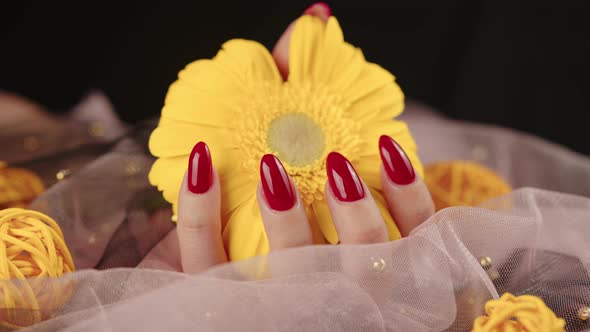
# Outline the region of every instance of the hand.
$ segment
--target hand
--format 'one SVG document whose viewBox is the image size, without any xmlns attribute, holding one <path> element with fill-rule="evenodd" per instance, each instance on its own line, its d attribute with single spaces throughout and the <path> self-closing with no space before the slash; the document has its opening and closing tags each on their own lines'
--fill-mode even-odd
<svg viewBox="0 0 590 332">
<path fill-rule="evenodd" d="M 177 233 L 179 242 L 182 270 L 189 273 L 198 273 L 214 265 L 227 261 L 227 256 L 222 242 L 220 208 L 221 203 L 219 178 L 212 166 L 211 156 L 205 143 L 199 142 L 194 148 L 189 161 L 189 169 L 184 178 L 179 198 L 178 221 Z M 327 159 L 328 182 L 324 191 L 341 244 L 368 244 L 388 241 L 387 229 L 375 202 L 367 187 L 346 158 L 333 151 Z M 312 233 L 294 181 L 286 172 L 278 158 L 272 155 L 264 155 L 260 164 L 261 183 L 258 187 L 257 198 L 270 247 L 272 251 L 312 244 Z M 434 213 L 434 205 L 425 184 L 415 173 L 403 150 L 390 137 L 382 136 L 379 143 L 383 164 L 381 173 L 384 196 L 401 233 L 405 236 Z"/>
<path fill-rule="evenodd" d="M 209 149 L 205 143 L 199 142 L 194 147 L 189 160 L 188 171 L 184 178 L 179 195 L 177 236 L 182 268 L 186 273 L 197 273 L 228 260 L 222 240 L 222 227 L 220 213 L 221 202 L 219 177 L 213 168 Z M 329 180 L 326 185 L 325 194 L 336 230 L 341 244 L 368 244 L 388 241 L 387 229 L 371 193 L 348 160 L 334 151 L 328 157 L 326 166 Z M 295 184 L 278 159 L 272 155 L 265 155 L 260 162 L 261 181 L 257 191 L 258 202 L 271 251 L 313 244 L 312 235 L 306 214 Z M 415 174 L 410 162 L 401 148 L 390 137 L 382 136 L 379 143 L 383 165 L 381 174 L 384 197 L 401 233 L 405 236 L 434 213 L 434 205 L 425 184 Z M 293 25 L 292 23 L 278 41 L 273 51 L 273 56 L 283 78 L 288 77 L 288 46 Z M 330 15 L 328 6 L 317 4 L 307 9 L 305 13 L 314 15 L 326 21 Z"/>
</svg>

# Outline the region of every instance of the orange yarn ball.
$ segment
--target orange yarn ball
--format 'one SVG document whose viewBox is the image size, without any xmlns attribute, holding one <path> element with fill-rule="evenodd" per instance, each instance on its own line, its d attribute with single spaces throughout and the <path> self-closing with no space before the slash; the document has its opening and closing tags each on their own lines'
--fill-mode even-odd
<svg viewBox="0 0 590 332">
<path fill-rule="evenodd" d="M 523 332 L 530 332 L 534 331 L 545 332 L 565 332 L 565 320 L 557 317 L 553 311 L 547 306 L 541 298 L 535 296 L 527 295 L 515 296 L 509 293 L 505 293 L 498 299 L 489 300 L 485 306 L 485 311 L 486 315 L 478 317 L 474 322 L 472 332 L 504 331 Z"/>
<path fill-rule="evenodd" d="M 426 184 L 432 196 L 437 211 L 447 207 L 456 206 L 475 206 L 489 199 L 509 193 L 512 190 L 509 184 L 493 171 L 475 162 L 463 161 L 446 161 L 444 162 L 438 162 L 427 166 L 424 171 Z"/>
<path fill-rule="evenodd" d="M 0 325 L 12 328 L 17 328 L 30 325 L 41 321 L 64 303 L 71 292 L 71 284 L 56 278 L 75 270 L 72 257 L 64 241 L 63 233 L 56 222 L 48 216 L 36 211 L 13 208 L 0 210 Z"/>
<path fill-rule="evenodd" d="M 8 168 L 4 162 L 0 161 L 0 209 L 12 207 L 24 207 L 26 206 L 45 190 L 43 183 L 39 177 L 34 173 L 25 169 L 15 168 Z"/>
</svg>

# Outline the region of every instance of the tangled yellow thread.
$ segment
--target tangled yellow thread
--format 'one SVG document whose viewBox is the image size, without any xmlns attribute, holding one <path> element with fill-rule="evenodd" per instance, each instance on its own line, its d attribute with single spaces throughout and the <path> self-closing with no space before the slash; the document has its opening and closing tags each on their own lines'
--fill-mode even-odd
<svg viewBox="0 0 590 332">
<path fill-rule="evenodd" d="M 44 186 L 40 178 L 34 173 L 25 169 L 15 168 L 8 168 L 4 162 L 0 161 L 0 209 L 12 207 L 24 207 L 45 190 Z"/>
<path fill-rule="evenodd" d="M 75 270 L 71 255 L 65 243 L 62 231 L 53 219 L 39 212 L 17 208 L 0 210 L 0 325 L 16 328 L 40 322 L 47 313 L 63 304 L 69 293 L 53 278 Z"/>
<path fill-rule="evenodd" d="M 565 331 L 565 321 L 554 314 L 545 304 L 542 299 L 529 295 L 515 296 L 509 293 L 505 293 L 498 300 L 489 300 L 485 306 L 485 311 L 487 315 L 478 317 L 474 322 L 472 332 L 519 332 L 523 331 L 532 332 L 552 332 Z"/>
<path fill-rule="evenodd" d="M 425 181 L 431 194 L 437 210 L 452 206 L 475 206 L 487 200 L 510 192 L 511 188 L 504 180 L 493 171 L 475 162 L 463 161 L 456 160 L 454 161 L 438 162 L 427 166 L 424 171 L 425 177 Z"/>
</svg>

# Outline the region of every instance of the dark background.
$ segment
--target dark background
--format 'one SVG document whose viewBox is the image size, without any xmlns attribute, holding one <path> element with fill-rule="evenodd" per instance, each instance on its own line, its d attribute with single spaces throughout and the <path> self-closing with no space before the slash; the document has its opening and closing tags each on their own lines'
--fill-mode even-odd
<svg viewBox="0 0 590 332">
<path fill-rule="evenodd" d="M 590 99 L 590 4 L 587 0 L 573 1 L 412 1 L 328 1 L 342 26 L 347 40 L 362 48 L 368 60 L 381 64 L 396 75 L 408 98 L 420 100 L 455 118 L 508 126 L 532 133 L 590 155 L 589 123 Z M 123 1 L 118 3 L 94 2 L 60 3 L 46 2 L 3 5 L 0 15 L 0 89 L 16 92 L 56 110 L 64 110 L 76 103 L 81 96 L 94 87 L 105 91 L 123 118 L 129 122 L 159 115 L 167 88 L 184 65 L 196 59 L 212 57 L 225 40 L 237 37 L 257 40 L 271 48 L 286 26 L 309 5 L 311 1 L 194 1 L 188 2 L 161 1 L 155 3 Z"/>
</svg>

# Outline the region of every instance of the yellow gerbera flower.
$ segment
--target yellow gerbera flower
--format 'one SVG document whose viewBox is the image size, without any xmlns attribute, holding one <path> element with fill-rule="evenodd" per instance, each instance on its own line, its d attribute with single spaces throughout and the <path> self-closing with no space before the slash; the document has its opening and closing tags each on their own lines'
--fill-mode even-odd
<svg viewBox="0 0 590 332">
<path fill-rule="evenodd" d="M 296 21 L 290 42 L 288 81 L 283 81 L 271 54 L 258 42 L 237 39 L 228 41 L 213 59 L 195 61 L 179 73 L 179 79 L 171 85 L 166 98 L 159 125 L 151 135 L 149 148 L 157 158 L 149 175 L 150 182 L 164 192 L 165 199 L 172 203 L 176 215 L 179 190 L 191 149 L 197 141 L 208 143 L 221 182 L 223 235 L 230 259 L 238 260 L 269 252 L 269 248 L 256 199 L 256 189 L 259 182 L 259 161 L 264 154 L 272 153 L 278 156 L 296 183 L 307 211 L 316 243 L 339 243 L 324 195 L 324 186 L 326 182 L 325 159 L 329 152 L 337 151 L 346 156 L 369 187 L 380 209 L 392 240 L 400 238 L 400 233 L 388 212 L 381 190 L 378 139 L 383 134 L 393 137 L 404 149 L 418 173 L 422 176 L 422 166 L 417 158 L 415 143 L 405 123 L 393 119 L 403 111 L 404 97 L 392 74 L 375 64 L 366 62 L 361 50 L 345 42 L 341 29 L 335 17 L 330 17 L 326 24 L 316 17 L 304 15 Z"/>
</svg>

